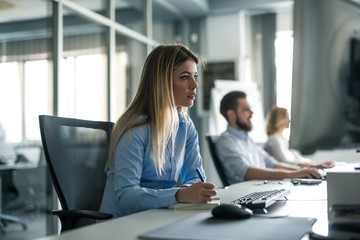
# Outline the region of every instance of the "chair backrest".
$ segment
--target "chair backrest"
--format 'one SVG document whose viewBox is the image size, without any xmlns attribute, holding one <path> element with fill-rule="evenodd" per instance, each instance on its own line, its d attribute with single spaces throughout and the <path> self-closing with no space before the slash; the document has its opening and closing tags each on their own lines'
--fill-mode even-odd
<svg viewBox="0 0 360 240">
<path fill-rule="evenodd" d="M 106 180 L 106 174 L 104 170 L 108 155 L 108 149 L 111 131 L 113 126 L 113 122 L 105 122 L 84 120 L 43 115 L 39 115 L 39 119 L 41 136 L 45 157 L 53 184 L 59 199 L 61 205 L 63 210 L 74 209 L 84 209 L 88 210 L 99 211 Z"/>
<path fill-rule="evenodd" d="M 220 160 L 218 157 L 215 146 L 216 139 L 220 136 L 216 135 L 211 135 L 207 134 L 206 137 L 210 151 L 213 161 L 217 170 L 217 172 L 221 180 L 223 185 L 226 186 L 230 185 L 226 178 L 226 175 L 224 169 Z"/>
</svg>

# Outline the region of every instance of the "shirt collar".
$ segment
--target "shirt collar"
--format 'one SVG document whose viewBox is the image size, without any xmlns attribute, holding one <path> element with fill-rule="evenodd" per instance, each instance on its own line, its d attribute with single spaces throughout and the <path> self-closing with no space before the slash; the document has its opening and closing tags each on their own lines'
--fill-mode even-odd
<svg viewBox="0 0 360 240">
<path fill-rule="evenodd" d="M 180 114 L 182 113 L 178 112 L 179 119 L 179 123 L 184 123 L 185 121 L 185 114 Z"/>
<path fill-rule="evenodd" d="M 227 131 L 234 135 L 238 138 L 246 140 L 248 139 L 248 132 L 244 131 L 240 131 L 233 127 L 229 125 L 228 124 Z"/>
</svg>

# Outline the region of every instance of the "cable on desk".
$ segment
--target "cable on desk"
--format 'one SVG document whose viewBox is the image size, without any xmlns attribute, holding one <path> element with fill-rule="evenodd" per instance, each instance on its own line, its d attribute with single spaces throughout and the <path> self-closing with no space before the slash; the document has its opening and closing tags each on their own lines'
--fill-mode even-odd
<svg viewBox="0 0 360 240">
<path fill-rule="evenodd" d="M 291 198 L 286 201 L 327 201 L 327 199 L 291 199 Z"/>
<path fill-rule="evenodd" d="M 278 182 L 265 180 L 261 183 L 255 184 L 252 185 L 254 186 L 258 186 L 270 184 L 283 185 L 286 183 L 279 181 Z"/>
</svg>

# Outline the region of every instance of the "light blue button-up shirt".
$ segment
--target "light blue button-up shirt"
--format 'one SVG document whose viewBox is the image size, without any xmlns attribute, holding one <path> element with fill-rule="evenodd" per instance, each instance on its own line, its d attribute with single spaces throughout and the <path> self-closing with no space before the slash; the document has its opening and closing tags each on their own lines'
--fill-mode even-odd
<svg viewBox="0 0 360 240">
<path fill-rule="evenodd" d="M 262 168 L 274 168 L 277 161 L 270 155 L 259 145 L 256 143 L 249 137 L 247 132 L 242 132 L 228 125 L 227 131 L 223 133 L 219 137 L 216 142 L 216 150 L 225 172 L 226 177 L 230 184 L 236 183 L 244 181 L 247 171 L 249 167 Z"/>
<path fill-rule="evenodd" d="M 175 140 L 174 153 L 171 140 L 167 145 L 165 156 L 164 170 L 161 175 L 157 175 L 154 165 L 152 151 L 150 146 L 151 130 L 149 125 L 141 126 L 130 130 L 122 137 L 117 147 L 114 157 L 109 167 L 106 184 L 102 201 L 100 211 L 110 213 L 117 217 L 128 215 L 133 213 L 152 208 L 166 208 L 176 203 L 175 194 L 179 188 L 174 187 L 180 175 L 183 184 L 189 185 L 199 181 L 201 181 L 195 169 L 199 167 L 205 177 L 202 165 L 202 160 L 199 149 L 198 138 L 198 134 L 189 116 L 180 116 L 179 128 Z"/>
</svg>

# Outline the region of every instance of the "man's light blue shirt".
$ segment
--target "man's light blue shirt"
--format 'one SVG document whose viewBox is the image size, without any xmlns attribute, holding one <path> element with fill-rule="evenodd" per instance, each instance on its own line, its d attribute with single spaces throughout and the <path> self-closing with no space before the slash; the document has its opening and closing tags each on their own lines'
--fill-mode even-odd
<svg viewBox="0 0 360 240">
<path fill-rule="evenodd" d="M 259 145 L 256 143 L 249 137 L 247 132 L 243 132 L 236 129 L 230 126 L 228 126 L 226 131 L 220 135 L 216 142 L 216 149 L 218 156 L 225 171 L 226 177 L 230 184 L 241 182 L 245 180 L 245 176 L 249 167 L 262 168 L 274 168 L 277 161 L 270 155 Z"/>
<path fill-rule="evenodd" d="M 121 139 L 117 147 L 113 160 L 112 160 L 107 173 L 107 180 L 100 211 L 110 213 L 117 217 L 123 216 L 151 208 L 166 208 L 176 203 L 175 194 L 179 188 L 174 187 L 180 175 L 183 185 L 190 185 L 200 180 L 195 168 L 199 168 L 205 178 L 204 171 L 202 167 L 202 160 L 199 149 L 198 138 L 197 132 L 191 120 L 188 115 L 184 116 L 179 115 L 180 119 L 179 126 L 174 145 L 174 153 L 171 140 L 167 145 L 165 155 L 164 170 L 161 175 L 157 175 L 154 165 L 153 158 L 153 154 L 150 146 L 151 138 L 151 130 L 149 125 L 137 127 L 127 132 Z"/>
</svg>

